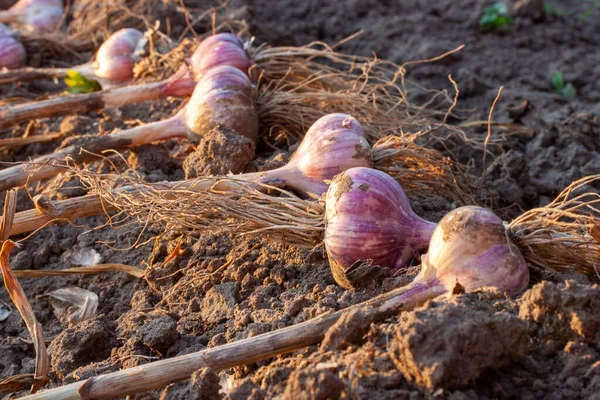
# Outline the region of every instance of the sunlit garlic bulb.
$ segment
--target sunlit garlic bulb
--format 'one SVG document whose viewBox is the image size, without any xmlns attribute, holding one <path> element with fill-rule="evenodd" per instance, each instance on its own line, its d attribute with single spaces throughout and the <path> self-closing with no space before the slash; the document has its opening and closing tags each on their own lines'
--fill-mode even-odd
<svg viewBox="0 0 600 400">
<path fill-rule="evenodd" d="M 256 142 L 258 138 L 258 117 L 254 100 L 252 84 L 247 76 L 238 69 L 230 66 L 221 66 L 210 69 L 198 82 L 190 100 L 185 109 L 185 121 L 191 133 L 190 140 L 196 141 L 205 134 L 217 124 L 224 124 L 239 134 Z"/>
<path fill-rule="evenodd" d="M 22 44 L 12 36 L 12 32 L 0 23 L 0 68 L 14 69 L 19 68 L 25 65 L 27 56 L 26 55 L 26 50 Z"/>
<path fill-rule="evenodd" d="M 247 74 L 248 69 L 251 64 L 250 58 L 244 49 L 243 44 L 238 37 L 230 33 L 220 33 L 211 36 L 203 40 L 190 58 L 190 62 L 195 75 L 199 77 L 215 66 L 229 66 L 234 67 Z"/>
<path fill-rule="evenodd" d="M 529 272 L 525 261 L 519 250 L 508 238 L 505 227 L 501 219 L 490 210 L 484 208 L 472 206 L 464 206 L 456 209 L 447 214 L 439 223 L 432 236 L 428 252 L 423 258 L 423 274 L 435 274 L 435 279 L 446 287 L 454 287 L 457 283 L 468 292 L 481 287 L 492 286 L 513 296 L 520 293 L 527 287 L 529 280 Z M 479 272 L 473 274 L 474 269 Z"/>
<path fill-rule="evenodd" d="M 384 267 L 394 271 L 407 266 L 419 251 L 426 249 L 434 229 L 436 225 L 419 217 L 414 213 L 403 189 L 393 178 L 383 172 L 368 168 L 351 168 L 336 177 L 327 191 L 325 216 L 326 224 L 324 241 L 333 275 L 337 283 L 344 288 L 351 288 L 367 283 L 363 280 L 370 274 L 372 266 Z"/>
<path fill-rule="evenodd" d="M 133 69 L 138 58 L 136 53 L 146 41 L 143 33 L 136 29 L 126 28 L 113 33 L 100 47 L 96 56 L 96 61 L 97 67 L 95 73 L 98 77 L 107 79 L 112 82 L 119 82 L 128 80 L 133 77 Z"/>
<path fill-rule="evenodd" d="M 30 31 L 38 33 L 45 33 L 54 31 L 58 26 L 62 19 L 64 11 L 62 0 L 21 0 L 7 10 L 0 12 L 0 22 L 9 23 L 14 23 L 20 25 Z"/>
</svg>

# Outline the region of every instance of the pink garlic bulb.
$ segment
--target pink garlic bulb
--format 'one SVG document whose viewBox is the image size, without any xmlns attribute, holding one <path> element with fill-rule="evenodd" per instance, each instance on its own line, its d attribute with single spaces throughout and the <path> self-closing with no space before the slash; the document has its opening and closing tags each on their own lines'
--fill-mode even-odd
<svg viewBox="0 0 600 400">
<path fill-rule="evenodd" d="M 248 69 L 251 65 L 250 59 L 243 47 L 243 44 L 238 37 L 230 33 L 220 33 L 211 36 L 203 40 L 190 58 L 190 63 L 196 76 L 200 76 L 213 67 L 226 65 L 234 67 L 247 74 Z"/>
<path fill-rule="evenodd" d="M 169 79 L 168 83 L 162 90 L 164 95 L 180 97 L 188 95 L 194 91 L 197 82 L 210 70 L 216 67 L 225 66 L 236 68 L 246 74 L 251 64 L 251 60 L 243 48 L 243 44 L 237 36 L 229 33 L 220 33 L 209 37 L 203 40 L 193 54 L 187 61 L 187 65 L 183 66 Z"/>
<path fill-rule="evenodd" d="M 452 211 L 442 218 L 432 235 L 428 252 L 423 258 L 422 279 L 434 279 L 441 285 L 447 288 L 452 288 L 458 283 L 468 292 L 487 286 L 493 286 L 502 291 L 514 296 L 525 290 L 529 281 L 529 271 L 526 263 L 518 248 L 509 240 L 503 221 L 490 210 L 474 206 L 463 206 Z M 475 269 L 481 272 L 475 274 L 471 272 Z"/>
<path fill-rule="evenodd" d="M 217 124 L 223 123 L 239 134 L 258 142 L 258 132 L 259 128 L 256 107 L 254 100 L 253 87 L 248 77 L 238 69 L 230 66 L 219 66 L 211 69 L 200 79 L 195 88 L 190 101 L 185 108 L 185 122 L 190 132 L 190 140 L 195 141 Z"/>
<path fill-rule="evenodd" d="M 143 33 L 136 29 L 130 28 L 126 28 L 115 32 L 101 45 L 96 55 L 96 61 L 97 67 L 95 73 L 97 77 L 104 78 L 112 82 L 120 82 L 128 80 L 133 77 L 133 69 L 138 58 L 136 53 L 146 42 Z"/>
<path fill-rule="evenodd" d="M 351 168 L 335 177 L 326 194 L 325 215 L 326 225 L 324 239 L 325 246 L 334 278 L 339 285 L 345 288 L 352 288 L 368 282 L 368 277 L 375 265 L 395 271 L 408 265 L 418 251 L 426 249 L 436 225 L 417 216 L 413 211 L 409 201 L 399 183 L 386 173 L 369 168 Z"/>
<path fill-rule="evenodd" d="M 30 31 L 38 33 L 45 33 L 54 31 L 62 19 L 64 11 L 62 0 L 21 0 L 7 10 L 0 12 L 0 22 L 9 23 L 14 23 L 20 25 Z"/>
<path fill-rule="evenodd" d="M 2 24 L 0 24 L 0 68 L 14 69 L 19 68 L 25 65 L 27 57 L 25 48 L 21 43 L 12 36 L 12 32 Z"/>
</svg>

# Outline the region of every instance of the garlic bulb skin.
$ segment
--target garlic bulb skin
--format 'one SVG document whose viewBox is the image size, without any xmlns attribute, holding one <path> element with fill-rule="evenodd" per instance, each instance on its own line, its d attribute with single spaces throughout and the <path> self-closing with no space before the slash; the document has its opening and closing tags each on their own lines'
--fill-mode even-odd
<svg viewBox="0 0 600 400">
<path fill-rule="evenodd" d="M 12 32 L 0 23 L 0 68 L 14 69 L 19 68 L 25 65 L 27 57 L 25 47 L 17 40 L 11 36 Z"/>
<path fill-rule="evenodd" d="M 259 126 L 252 84 L 247 76 L 238 69 L 230 66 L 221 66 L 210 69 L 199 81 L 185 110 L 184 117 L 189 130 L 188 138 L 193 142 L 197 142 L 204 134 L 218 124 L 224 124 L 240 135 L 247 137 L 255 142 L 258 141 L 258 134 Z"/>
<path fill-rule="evenodd" d="M 190 62 L 195 75 L 200 77 L 213 67 L 226 65 L 234 67 L 247 74 L 248 69 L 251 65 L 250 59 L 243 47 L 243 44 L 238 37 L 230 33 L 220 33 L 211 36 L 202 41 L 191 57 Z"/>
<path fill-rule="evenodd" d="M 291 182 L 297 182 L 293 188 L 304 196 L 317 197 L 326 192 L 329 187 L 329 181 L 342 172 L 354 167 L 371 167 L 373 164 L 370 146 L 368 142 L 363 128 L 356 119 L 346 114 L 337 113 L 326 115 L 315 122 L 308 130 L 304 138 L 286 166 L 282 168 L 287 179 Z"/>
<path fill-rule="evenodd" d="M 21 0 L 6 11 L 0 12 L 0 22 L 6 22 L 18 24 L 30 31 L 40 33 L 46 33 L 54 31 L 58 26 L 62 19 L 64 11 L 62 0 Z"/>
<path fill-rule="evenodd" d="M 493 287 L 514 296 L 525 290 L 529 282 L 529 272 L 526 262 L 517 247 L 509 240 L 502 220 L 490 210 L 474 206 L 458 207 L 446 215 L 439 223 L 432 236 L 428 252 L 423 258 L 423 275 L 429 275 L 450 291 L 458 283 L 468 292 L 484 287 Z"/>
<path fill-rule="evenodd" d="M 96 55 L 96 61 L 97 67 L 95 73 L 96 76 L 107 79 L 112 82 L 120 82 L 128 80 L 133 77 L 133 70 L 137 57 L 136 52 L 141 44 L 145 43 L 144 35 L 141 31 L 131 28 L 126 28 L 117 31 L 110 36 L 100 47 Z"/>
<path fill-rule="evenodd" d="M 174 96 L 179 97 L 186 96 L 195 91 L 196 83 L 202 80 L 206 82 L 209 78 L 203 77 L 216 67 L 229 66 L 237 69 L 246 75 L 251 64 L 250 58 L 243 48 L 243 44 L 237 36 L 229 33 L 220 33 L 209 37 L 203 40 L 190 58 L 185 60 L 188 62 L 178 70 L 175 75 L 170 78 L 168 83 L 161 90 L 165 96 Z"/>
<path fill-rule="evenodd" d="M 254 173 L 252 179 L 259 183 L 274 186 L 291 188 L 303 197 L 317 198 L 326 192 L 329 186 L 329 182 L 339 173 L 349 168 L 360 166 L 368 167 L 372 166 L 371 148 L 365 137 L 365 132 L 357 120 L 346 114 L 328 114 L 318 120 L 310 127 L 296 151 L 287 164 L 276 169 Z"/>
<path fill-rule="evenodd" d="M 359 167 L 350 169 L 338 175 L 331 184 L 326 196 L 325 214 L 326 224 L 324 241 L 334 279 L 343 288 L 353 288 L 369 282 L 370 275 L 377 271 L 377 266 L 395 271 L 406 266 L 417 252 L 426 248 L 436 225 L 419 217 L 413 212 L 409 201 L 400 185 L 386 173 L 372 169 Z"/>
</svg>

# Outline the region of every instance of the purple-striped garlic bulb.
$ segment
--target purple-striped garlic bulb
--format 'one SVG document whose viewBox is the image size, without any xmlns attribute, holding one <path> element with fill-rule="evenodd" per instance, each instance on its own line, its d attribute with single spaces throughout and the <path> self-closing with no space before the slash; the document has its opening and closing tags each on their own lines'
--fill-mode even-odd
<svg viewBox="0 0 600 400">
<path fill-rule="evenodd" d="M 19 41 L 12 36 L 12 32 L 2 24 L 0 24 L 0 68 L 14 69 L 19 68 L 25 65 L 27 57 L 25 48 Z"/>
<path fill-rule="evenodd" d="M 236 68 L 247 75 L 251 62 L 249 56 L 245 51 L 241 40 L 235 35 L 228 33 L 219 33 L 211 36 L 203 40 L 193 54 L 187 61 L 186 65 L 181 67 L 169 80 L 163 91 L 165 95 L 181 97 L 190 94 L 194 89 L 196 84 L 207 72 L 216 67 L 225 66 Z"/>
<path fill-rule="evenodd" d="M 423 270 L 416 280 L 425 281 L 433 281 L 451 291 L 458 283 L 466 293 L 489 286 L 513 296 L 524 291 L 529 282 L 529 272 L 526 262 L 517 247 L 510 241 L 503 223 L 491 210 L 474 206 L 464 206 L 451 211 L 440 221 L 433 234 L 429 246 L 429 251 L 423 258 Z"/>
<path fill-rule="evenodd" d="M 7 10 L 0 12 L 0 22 L 5 23 L 14 23 L 20 25 L 30 31 L 38 33 L 45 33 L 54 31 L 62 19 L 64 11 L 62 0 L 21 0 Z"/>
<path fill-rule="evenodd" d="M 104 78 L 111 82 L 120 82 L 130 80 L 133 76 L 133 71 L 135 64 L 138 60 L 138 54 L 142 49 L 146 42 L 144 35 L 141 31 L 131 28 L 126 28 L 114 32 L 100 47 L 96 55 L 96 69 L 95 74 L 97 77 Z"/>
<path fill-rule="evenodd" d="M 417 253 L 427 248 L 436 225 L 417 216 L 413 211 L 408 199 L 401 186 L 391 177 L 383 172 L 368 168 L 351 168 L 335 177 L 326 194 L 325 216 L 326 224 L 324 242 L 334 278 L 339 285 L 345 288 L 352 288 L 367 283 L 371 274 L 378 270 L 375 266 L 386 268 L 394 271 L 407 266 Z"/>
</svg>

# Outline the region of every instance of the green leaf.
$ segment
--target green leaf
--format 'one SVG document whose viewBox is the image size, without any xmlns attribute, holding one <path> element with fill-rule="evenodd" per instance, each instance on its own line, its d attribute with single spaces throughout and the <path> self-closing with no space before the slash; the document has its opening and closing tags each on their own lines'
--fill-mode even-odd
<svg viewBox="0 0 600 400">
<path fill-rule="evenodd" d="M 572 84 L 570 83 L 568 83 L 559 93 L 568 98 L 574 98 L 576 95 L 576 90 Z"/>
<path fill-rule="evenodd" d="M 498 2 L 491 6 L 484 9 L 484 13 L 480 19 L 480 25 L 485 32 L 490 31 L 497 28 L 501 28 L 510 25 L 512 22 L 512 18 L 508 14 L 508 10 L 504 2 Z"/>
<path fill-rule="evenodd" d="M 586 8 L 586 10 L 579 15 L 579 18 L 587 22 L 588 19 L 599 9 L 600 9 L 600 0 L 586 0 L 586 2 L 591 4 Z"/>
<path fill-rule="evenodd" d="M 73 94 L 84 93 L 88 93 L 101 90 L 101 86 L 97 81 L 88 79 L 84 76 L 78 72 L 73 70 L 68 70 L 67 75 L 64 79 L 65 83 L 69 88 L 68 91 Z"/>
<path fill-rule="evenodd" d="M 565 87 L 565 83 L 563 74 L 559 71 L 555 71 L 552 76 L 551 81 L 553 86 L 555 90 L 559 92 Z"/>
<path fill-rule="evenodd" d="M 563 74 L 559 71 L 555 71 L 553 74 L 551 79 L 552 85 L 556 92 L 567 98 L 572 98 L 576 96 L 576 90 L 574 86 L 570 83 L 565 82 Z"/>
</svg>

